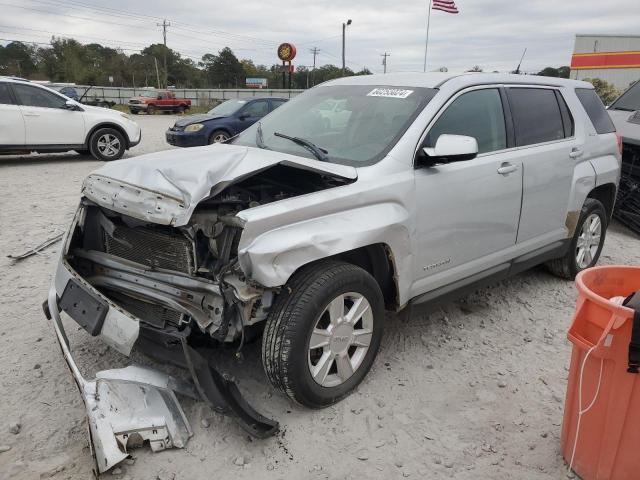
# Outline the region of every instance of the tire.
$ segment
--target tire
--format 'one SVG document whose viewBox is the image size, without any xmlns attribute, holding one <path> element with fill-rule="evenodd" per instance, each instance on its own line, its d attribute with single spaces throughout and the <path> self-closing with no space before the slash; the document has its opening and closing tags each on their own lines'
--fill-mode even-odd
<svg viewBox="0 0 640 480">
<path fill-rule="evenodd" d="M 155 112 L 155 106 L 153 105 L 148 105 L 147 109 L 146 111 L 147 115 L 153 115 Z"/>
<path fill-rule="evenodd" d="M 180 106 L 176 109 L 176 113 L 179 114 L 181 114 L 185 112 L 186 108 L 187 107 L 181 106 Z"/>
<path fill-rule="evenodd" d="M 107 161 L 120 159 L 123 155 L 126 149 L 126 142 L 124 136 L 118 131 L 112 128 L 101 128 L 94 132 L 89 141 L 89 149 L 92 156 L 98 160 Z"/>
<path fill-rule="evenodd" d="M 592 198 L 587 198 L 582 208 L 569 249 L 565 256 L 547 262 L 548 269 L 554 274 L 562 278 L 573 279 L 579 272 L 596 264 L 603 248 L 608 224 L 608 219 L 605 208 L 601 202 Z M 599 230 L 599 236 L 594 235 L 594 230 Z M 582 246 L 586 242 L 589 248 Z M 594 228 L 599 224 L 599 229 Z M 582 256 L 580 248 L 582 248 Z"/>
<path fill-rule="evenodd" d="M 209 144 L 220 143 L 221 143 L 229 139 L 230 137 L 229 133 L 223 130 L 215 130 L 210 136 L 208 142 Z"/>
<path fill-rule="evenodd" d="M 333 404 L 348 395 L 363 379 L 369 370 L 377 354 L 383 333 L 384 317 L 384 301 L 379 285 L 368 272 L 354 265 L 335 261 L 321 261 L 302 269 L 294 274 L 278 296 L 265 325 L 262 347 L 262 363 L 270 382 L 297 403 L 312 408 L 322 408 Z M 353 325 L 345 320 L 345 315 L 356 310 L 356 305 L 365 306 L 364 299 L 370 307 L 362 313 Z M 311 350 L 310 341 L 326 341 L 325 345 Z M 337 318 L 339 322 L 333 322 L 331 318 Z"/>
<path fill-rule="evenodd" d="M 138 110 L 134 110 L 130 109 L 130 113 L 134 115 L 137 115 L 138 114 Z"/>
</svg>

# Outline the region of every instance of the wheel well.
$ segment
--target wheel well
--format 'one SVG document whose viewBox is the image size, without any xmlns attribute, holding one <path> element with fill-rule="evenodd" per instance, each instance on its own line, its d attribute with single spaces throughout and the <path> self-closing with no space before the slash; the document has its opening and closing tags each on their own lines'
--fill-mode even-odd
<svg viewBox="0 0 640 480">
<path fill-rule="evenodd" d="M 130 140 L 127 134 L 122 127 L 115 124 L 107 123 L 103 123 L 93 127 L 86 137 L 85 144 L 86 147 L 89 148 L 89 142 L 93 134 L 98 130 L 102 128 L 111 128 L 118 131 L 124 137 L 126 144 L 126 149 L 130 149 Z"/>
<path fill-rule="evenodd" d="M 380 287 L 384 297 L 385 307 L 388 310 L 394 311 L 398 309 L 399 301 L 393 256 L 391 250 L 387 245 L 379 243 L 358 248 L 338 254 L 328 258 L 340 260 L 360 267 L 372 275 Z"/>
<path fill-rule="evenodd" d="M 598 186 L 594 189 L 588 194 L 587 198 L 592 198 L 597 200 L 601 202 L 605 208 L 607 214 L 607 218 L 611 218 L 612 213 L 615 202 L 616 188 L 613 183 L 609 183 Z"/>
<path fill-rule="evenodd" d="M 214 128 L 209 135 L 209 139 L 215 133 L 221 131 L 226 133 L 231 136 L 232 136 L 231 131 L 230 133 L 229 129 L 222 127 L 218 127 L 220 128 Z"/>
</svg>

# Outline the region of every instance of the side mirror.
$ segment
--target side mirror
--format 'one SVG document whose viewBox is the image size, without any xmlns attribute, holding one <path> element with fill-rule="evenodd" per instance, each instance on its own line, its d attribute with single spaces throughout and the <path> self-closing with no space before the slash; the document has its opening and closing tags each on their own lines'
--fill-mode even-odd
<svg viewBox="0 0 640 480">
<path fill-rule="evenodd" d="M 249 115 L 245 113 L 243 113 L 238 116 L 239 120 L 243 121 L 247 119 L 248 117 L 249 119 Z"/>
<path fill-rule="evenodd" d="M 67 109 L 73 111 L 77 111 L 82 110 L 76 103 L 70 100 L 67 100 L 64 105 L 64 109 Z"/>
<path fill-rule="evenodd" d="M 470 160 L 476 157 L 478 153 L 478 146 L 477 141 L 474 137 L 459 135 L 443 134 L 438 137 L 434 148 L 424 147 L 417 157 L 417 166 L 432 166 L 439 163 L 447 163 Z"/>
<path fill-rule="evenodd" d="M 162 95 L 158 95 L 157 98 L 157 100 L 162 100 Z"/>
</svg>

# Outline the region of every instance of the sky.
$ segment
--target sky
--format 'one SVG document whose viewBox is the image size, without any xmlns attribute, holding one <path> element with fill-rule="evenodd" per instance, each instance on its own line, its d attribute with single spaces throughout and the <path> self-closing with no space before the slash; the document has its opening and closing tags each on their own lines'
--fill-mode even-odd
<svg viewBox="0 0 640 480">
<path fill-rule="evenodd" d="M 389 72 L 422 71 L 425 41 L 428 0 L 273 0 L 269 1 L 173 0 L 0 0 L 0 44 L 12 40 L 47 43 L 52 35 L 75 38 L 83 43 L 99 43 L 133 53 L 152 43 L 162 42 L 162 28 L 156 25 L 164 19 L 171 23 L 167 30 L 167 45 L 197 62 L 205 53 L 215 53 L 227 45 L 240 58 L 250 58 L 257 64 L 271 65 L 278 62 L 275 48 L 282 42 L 292 42 L 299 51 L 293 65 L 313 65 L 312 47 L 320 48 L 316 65 L 330 64 L 341 65 L 341 44 L 342 22 L 353 20 L 346 30 L 346 65 L 356 71 L 366 67 L 375 73 L 382 73 L 382 53 L 390 53 L 387 62 Z M 456 15 L 435 10 L 431 13 L 427 69 L 434 70 L 444 67 L 455 73 L 478 65 L 486 71 L 507 71 L 515 69 L 525 47 L 527 51 L 522 66 L 522 71 L 535 72 L 547 66 L 569 65 L 575 33 L 639 34 L 640 0 L 455 0 L 460 13 Z"/>
</svg>

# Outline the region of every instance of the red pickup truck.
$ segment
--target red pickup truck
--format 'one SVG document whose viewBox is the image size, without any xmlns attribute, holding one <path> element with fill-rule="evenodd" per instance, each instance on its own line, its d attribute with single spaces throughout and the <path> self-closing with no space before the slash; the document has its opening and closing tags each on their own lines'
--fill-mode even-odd
<svg viewBox="0 0 640 480">
<path fill-rule="evenodd" d="M 148 114 L 153 114 L 158 110 L 165 112 L 176 112 L 181 113 L 190 108 L 191 104 L 191 100 L 179 98 L 176 97 L 174 92 L 167 90 L 149 90 L 136 97 L 129 98 L 128 107 L 132 114 L 137 114 L 140 112 L 145 112 Z"/>
</svg>

